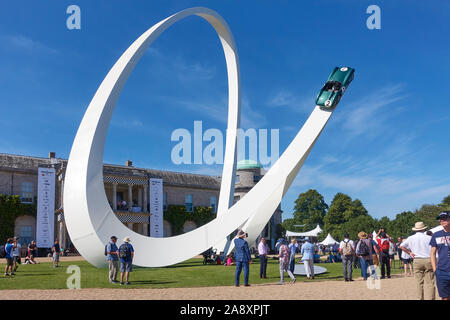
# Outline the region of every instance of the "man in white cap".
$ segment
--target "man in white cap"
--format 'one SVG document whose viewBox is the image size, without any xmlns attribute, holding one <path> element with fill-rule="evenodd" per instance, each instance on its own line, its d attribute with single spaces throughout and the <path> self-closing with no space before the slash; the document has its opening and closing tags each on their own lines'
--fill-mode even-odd
<svg viewBox="0 0 450 320">
<path fill-rule="evenodd" d="M 430 245 L 431 236 L 427 235 L 425 232 L 427 228 L 423 222 L 416 222 L 412 230 L 416 232 L 413 236 L 408 237 L 400 246 L 400 248 L 414 259 L 413 263 L 414 275 L 417 286 L 417 292 L 419 300 L 424 300 L 424 291 L 430 300 L 435 300 L 435 277 L 430 257 L 431 246 Z"/>
<path fill-rule="evenodd" d="M 131 241 L 129 237 L 127 237 L 123 239 L 124 243 L 119 247 L 120 269 L 121 275 L 120 285 L 123 285 L 124 272 L 126 276 L 126 285 L 130 285 L 129 278 L 129 274 L 132 270 L 132 262 L 134 255 L 134 249 L 132 245 L 130 243 Z"/>
<path fill-rule="evenodd" d="M 239 229 L 238 232 L 237 237 L 234 241 L 235 245 L 235 257 L 236 263 L 235 282 L 235 286 L 238 287 L 239 285 L 239 280 L 242 269 L 244 269 L 244 286 L 250 286 L 248 282 L 249 280 L 249 264 L 251 261 L 251 257 L 249 249 L 248 244 L 244 239 L 247 235 L 243 230 Z"/>
<path fill-rule="evenodd" d="M 439 295 L 443 300 L 450 300 L 450 211 L 442 211 L 437 218 L 443 228 L 443 230 L 438 231 L 433 234 L 430 244 L 432 248 L 431 251 L 431 261 L 433 269 L 435 273 L 437 287 Z M 438 253 L 438 259 L 436 259 L 436 253 Z"/>
<path fill-rule="evenodd" d="M 110 237 L 111 241 L 107 244 L 105 249 L 107 257 L 106 260 L 108 261 L 109 267 L 109 279 L 110 283 L 117 283 L 118 281 L 116 280 L 119 267 L 119 251 L 116 244 L 117 240 L 117 237 L 113 236 Z"/>
</svg>

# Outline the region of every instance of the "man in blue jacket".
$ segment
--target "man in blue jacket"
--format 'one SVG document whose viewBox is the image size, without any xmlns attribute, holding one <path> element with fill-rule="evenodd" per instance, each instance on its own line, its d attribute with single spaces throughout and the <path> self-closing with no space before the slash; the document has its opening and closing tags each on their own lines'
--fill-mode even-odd
<svg viewBox="0 0 450 320">
<path fill-rule="evenodd" d="M 242 269 L 244 269 L 244 286 L 251 286 L 248 284 L 249 276 L 249 263 L 251 263 L 251 258 L 249 248 L 247 242 L 243 239 L 246 237 L 246 233 L 242 230 L 238 230 L 237 238 L 234 240 L 235 246 L 235 259 L 236 263 L 235 282 L 235 286 L 239 287 L 239 280 Z"/>
</svg>

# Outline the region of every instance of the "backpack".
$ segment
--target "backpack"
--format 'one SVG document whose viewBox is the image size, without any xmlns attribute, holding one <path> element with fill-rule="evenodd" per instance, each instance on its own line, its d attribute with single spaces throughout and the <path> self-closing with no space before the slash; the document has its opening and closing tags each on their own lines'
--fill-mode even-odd
<svg viewBox="0 0 450 320">
<path fill-rule="evenodd" d="M 344 241 L 343 254 L 343 255 L 348 256 L 353 255 L 353 252 L 352 247 L 349 242 L 349 241 L 346 242 Z"/>
<path fill-rule="evenodd" d="M 6 250 L 4 245 L 0 247 L 0 258 L 5 258 L 6 256 Z"/>
<path fill-rule="evenodd" d="M 124 244 L 122 244 L 119 249 L 119 257 L 122 258 L 129 258 L 131 256 L 131 252 L 128 245 Z"/>
<path fill-rule="evenodd" d="M 387 239 L 380 239 L 380 247 L 381 251 L 385 252 L 383 253 L 388 253 L 389 251 L 389 240 Z"/>
<path fill-rule="evenodd" d="M 370 254 L 370 250 L 368 246 L 365 241 L 361 240 L 360 246 L 359 249 L 359 254 L 362 256 L 368 256 Z"/>
</svg>

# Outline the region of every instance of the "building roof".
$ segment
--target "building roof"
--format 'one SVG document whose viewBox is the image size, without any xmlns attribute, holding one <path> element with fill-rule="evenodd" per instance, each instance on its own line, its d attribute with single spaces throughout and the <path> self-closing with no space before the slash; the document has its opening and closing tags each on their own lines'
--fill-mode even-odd
<svg viewBox="0 0 450 320">
<path fill-rule="evenodd" d="M 261 167 L 261 166 L 257 161 L 251 160 L 242 160 L 237 163 L 237 170 L 250 169 L 260 169 Z"/>
<path fill-rule="evenodd" d="M 131 177 L 144 179 L 151 178 L 159 178 L 163 179 L 163 182 L 175 186 L 197 187 L 220 190 L 220 177 L 196 174 L 159 170 L 131 167 L 118 165 L 104 164 L 103 169 L 104 175 L 121 176 Z M 38 167 L 43 166 L 47 166 L 53 164 L 60 164 L 64 170 L 67 166 L 67 160 L 63 159 L 52 159 L 39 157 L 16 155 L 4 154 L 0 153 L 0 170 L 24 171 L 29 172 L 37 172 Z"/>
<path fill-rule="evenodd" d="M 33 171 L 37 171 L 39 166 L 47 165 L 51 164 L 51 159 L 47 158 L 28 156 L 18 155 L 4 154 L 0 153 L 0 169 L 18 170 Z"/>
</svg>

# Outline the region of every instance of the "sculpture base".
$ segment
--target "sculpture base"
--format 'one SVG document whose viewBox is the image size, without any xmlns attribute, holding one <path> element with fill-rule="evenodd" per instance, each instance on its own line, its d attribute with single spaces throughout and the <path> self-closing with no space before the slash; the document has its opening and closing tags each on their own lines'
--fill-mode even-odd
<svg viewBox="0 0 450 320">
<path fill-rule="evenodd" d="M 305 275 L 306 277 L 306 273 L 305 269 L 304 264 L 297 264 L 296 263 L 295 268 L 293 273 L 296 275 Z M 327 269 L 323 267 L 315 265 L 314 266 L 314 275 L 322 274 L 328 271 L 327 270 Z"/>
</svg>

